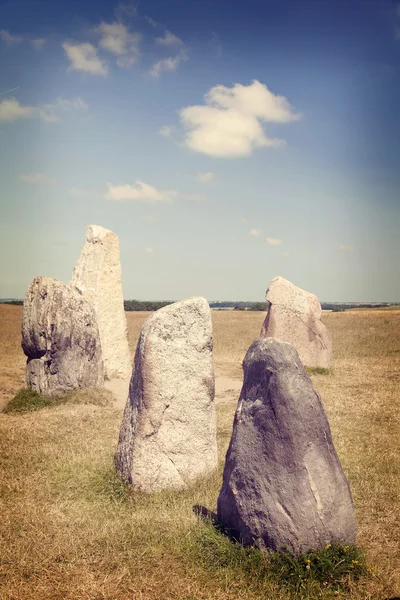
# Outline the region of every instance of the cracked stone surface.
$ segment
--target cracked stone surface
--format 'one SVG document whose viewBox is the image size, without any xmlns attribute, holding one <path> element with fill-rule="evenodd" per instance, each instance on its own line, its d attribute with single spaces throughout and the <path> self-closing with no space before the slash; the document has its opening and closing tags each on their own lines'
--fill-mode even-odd
<svg viewBox="0 0 400 600">
<path fill-rule="evenodd" d="M 211 313 L 207 302 L 204 298 L 196 297 L 180 301 L 156 311 L 144 323 L 137 346 L 133 371 L 129 388 L 129 395 L 124 412 L 115 459 L 116 468 L 125 482 L 129 482 L 136 491 L 155 492 L 164 489 L 184 489 L 196 479 L 213 471 L 217 466 L 216 424 L 214 398 L 215 387 L 212 354 L 213 347 Z"/>
<path fill-rule="evenodd" d="M 284 278 L 277 276 L 271 280 L 266 295 L 266 300 L 271 303 L 259 336 L 264 337 L 271 337 L 292 344 L 296 349 L 303 363 L 309 367 L 330 368 L 332 352 L 332 343 L 329 331 L 321 321 L 322 310 L 317 296 L 297 287 Z"/>
<path fill-rule="evenodd" d="M 97 317 L 106 379 L 123 378 L 130 376 L 132 367 L 128 340 L 126 316 L 124 306 L 122 286 L 119 241 L 118 236 L 109 230 L 97 225 L 88 225 L 86 232 L 86 241 L 79 258 L 74 269 L 70 286 L 75 289 L 92 303 Z"/>
<path fill-rule="evenodd" d="M 255 545 L 261 549 L 288 549 L 297 555 L 311 548 L 318 549 L 333 543 L 354 544 L 356 539 L 355 513 L 349 485 L 334 447 L 328 421 L 319 397 L 294 348 L 289 344 L 269 338 L 259 338 L 252 343 L 244 359 L 244 381 L 235 416 L 232 436 L 226 458 L 222 487 L 218 500 L 218 518 L 234 537 L 247 545 Z"/>
<path fill-rule="evenodd" d="M 49 277 L 38 277 L 33 280 L 28 289 L 24 300 L 22 330 L 22 348 L 27 357 L 26 377 L 27 385 L 41 394 L 50 395 L 87 387 L 102 387 L 104 383 L 103 368 L 100 339 L 96 317 L 93 307 L 84 297 L 64 284 Z"/>
</svg>

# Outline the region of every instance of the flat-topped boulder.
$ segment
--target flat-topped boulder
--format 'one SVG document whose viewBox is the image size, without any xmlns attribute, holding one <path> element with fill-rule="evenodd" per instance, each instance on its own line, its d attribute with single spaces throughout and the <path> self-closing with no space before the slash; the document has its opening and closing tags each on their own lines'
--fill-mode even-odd
<svg viewBox="0 0 400 600">
<path fill-rule="evenodd" d="M 95 312 L 90 303 L 76 291 L 51 277 L 38 277 L 33 280 L 28 289 L 24 300 L 22 330 L 22 348 L 27 357 L 26 380 L 29 387 L 41 394 L 51 395 L 86 387 L 102 387 L 104 383 L 103 366 L 99 333 Z"/>
<path fill-rule="evenodd" d="M 122 288 L 119 240 L 117 235 L 111 231 L 97 225 L 88 225 L 86 232 L 86 241 L 74 269 L 70 286 L 80 292 L 93 306 L 97 317 L 103 356 L 105 375 L 106 379 L 130 377 L 132 368 L 128 340 L 127 327 Z"/>
<path fill-rule="evenodd" d="M 218 500 L 218 519 L 234 537 L 247 545 L 256 546 L 260 549 L 287 550 L 299 554 L 313 548 L 320 549 L 331 543 L 354 544 L 356 540 L 355 514 L 349 485 L 333 444 L 329 423 L 319 397 L 295 350 L 291 345 L 268 338 L 259 338 L 251 345 L 243 362 L 244 380 L 235 415 L 232 436 L 226 458 L 222 487 Z"/>
<path fill-rule="evenodd" d="M 123 480 L 132 485 L 133 489 L 145 492 L 155 492 L 165 489 L 183 489 L 199 478 L 212 472 L 217 466 L 216 422 L 214 400 L 215 387 L 212 354 L 213 346 L 211 312 L 207 301 L 199 296 L 180 301 L 160 309 L 147 318 L 143 326 L 137 346 L 128 398 L 123 417 L 115 459 L 116 468 Z"/>
<path fill-rule="evenodd" d="M 301 360 L 307 367 L 330 368 L 332 350 L 332 343 L 329 331 L 321 321 L 322 310 L 317 296 L 298 287 L 282 277 L 278 276 L 271 280 L 266 293 L 266 299 L 270 304 L 260 335 L 262 337 L 271 337 L 292 344 L 299 354 Z"/>
</svg>

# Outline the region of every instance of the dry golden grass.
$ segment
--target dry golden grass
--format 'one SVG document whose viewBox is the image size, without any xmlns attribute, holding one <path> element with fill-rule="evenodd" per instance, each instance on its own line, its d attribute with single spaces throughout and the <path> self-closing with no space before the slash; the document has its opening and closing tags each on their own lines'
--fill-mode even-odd
<svg viewBox="0 0 400 600">
<path fill-rule="evenodd" d="M 0 532 L 0 600 L 154 600 L 234 600 L 283 600 L 289 597 L 272 585 L 263 589 L 239 575 L 205 568 L 196 563 L 187 552 L 188 542 L 196 543 L 198 530 L 202 527 L 192 512 L 192 505 L 199 504 L 215 509 L 224 457 L 230 435 L 235 401 L 217 406 L 220 472 L 185 492 L 130 498 L 113 472 L 113 456 L 122 413 L 111 405 L 69 404 L 20 415 L 0 415 Z M 369 563 L 376 566 L 374 574 L 354 585 L 349 595 L 325 593 L 318 597 L 380 600 L 400 593 L 399 541 L 399 449 L 400 311 L 326 313 L 324 320 L 333 333 L 335 354 L 332 375 L 313 375 L 314 384 L 320 393 L 330 421 L 335 444 L 352 487 L 358 523 L 358 543 L 367 549 Z M 261 313 L 213 311 L 216 375 L 235 376 L 241 374 L 240 363 L 251 341 L 258 336 L 263 317 Z M 10 397 L 22 386 L 25 361 L 20 346 L 21 307 L 0 306 L 0 387 L 4 397 Z M 146 315 L 142 313 L 128 313 L 129 334 L 132 350 Z"/>
</svg>

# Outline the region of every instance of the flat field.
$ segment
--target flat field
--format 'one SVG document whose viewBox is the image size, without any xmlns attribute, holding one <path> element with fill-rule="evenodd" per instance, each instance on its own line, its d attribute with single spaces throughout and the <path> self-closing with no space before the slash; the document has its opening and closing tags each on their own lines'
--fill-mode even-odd
<svg viewBox="0 0 400 600">
<path fill-rule="evenodd" d="M 380 600 L 400 595 L 400 455 L 399 451 L 400 357 L 400 310 L 374 310 L 324 314 L 323 320 L 333 334 L 334 346 L 333 371 L 326 375 L 312 375 L 313 383 L 320 394 L 330 422 L 334 442 L 352 489 L 358 525 L 358 544 L 366 550 L 371 573 L 351 585 L 350 591 L 310 590 L 294 595 L 284 591 L 275 583 L 249 579 L 243 568 L 234 569 L 224 563 L 217 549 L 203 548 L 205 524 L 194 515 L 192 508 L 196 503 L 215 511 L 226 449 L 229 441 L 238 391 L 229 393 L 229 384 L 217 405 L 220 468 L 218 474 L 198 483 L 185 492 L 132 497 L 114 474 L 113 457 L 123 410 L 114 404 L 71 403 L 23 414 L 0 414 L 0 600 L 27 600 L 284 600 L 290 598 L 342 598 Z M 213 311 L 215 369 L 217 380 L 237 382 L 241 375 L 241 361 L 250 343 L 258 336 L 264 315 L 256 312 Z M 24 385 L 25 359 L 20 347 L 21 307 L 0 305 L 0 402 L 5 403 Z M 127 313 L 131 348 L 133 352 L 141 326 L 148 313 Z"/>
</svg>

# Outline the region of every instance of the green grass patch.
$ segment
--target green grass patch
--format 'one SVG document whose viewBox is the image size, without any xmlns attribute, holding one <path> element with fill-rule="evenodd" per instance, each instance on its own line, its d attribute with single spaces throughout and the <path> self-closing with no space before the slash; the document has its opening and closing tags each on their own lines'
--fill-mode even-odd
<svg viewBox="0 0 400 600">
<path fill-rule="evenodd" d="M 111 401 L 112 397 L 112 393 L 108 390 L 101 388 L 88 388 L 65 393 L 54 396 L 49 396 L 41 395 L 29 388 L 23 388 L 8 403 L 3 410 L 4 413 L 23 413 L 35 411 L 48 407 L 58 406 L 65 403 L 78 404 L 93 404 L 99 406 L 107 406 Z"/>
<path fill-rule="evenodd" d="M 306 370 L 309 375 L 331 375 L 333 374 L 333 370 L 328 368 L 318 367 L 306 367 Z"/>
<path fill-rule="evenodd" d="M 40 410 L 40 409 L 57 404 L 59 401 L 57 398 L 49 396 L 48 397 L 40 395 L 34 390 L 28 388 L 24 388 L 19 391 L 3 410 L 4 413 L 22 413 Z"/>
<path fill-rule="evenodd" d="M 220 574 L 224 580 L 240 580 L 242 585 L 248 585 L 250 590 L 256 588 L 258 592 L 267 592 L 278 587 L 290 597 L 294 594 L 296 598 L 321 598 L 321 592 L 340 593 L 349 589 L 349 584 L 368 573 L 364 553 L 355 546 L 328 545 L 322 550 L 311 550 L 299 556 L 295 556 L 289 552 L 263 552 L 254 547 L 245 547 L 241 544 L 231 540 L 209 521 L 205 520 L 199 526 L 195 534 L 187 543 L 187 552 L 196 565 L 200 565 L 205 570 Z"/>
</svg>

